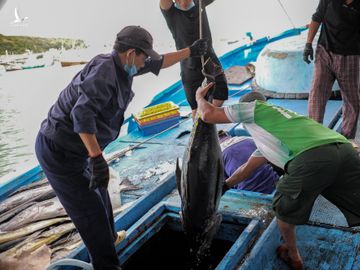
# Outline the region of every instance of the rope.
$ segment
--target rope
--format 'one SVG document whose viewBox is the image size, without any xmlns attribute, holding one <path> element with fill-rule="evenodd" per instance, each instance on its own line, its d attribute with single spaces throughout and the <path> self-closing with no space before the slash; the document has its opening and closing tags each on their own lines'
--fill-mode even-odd
<svg viewBox="0 0 360 270">
<path fill-rule="evenodd" d="M 288 18 L 289 21 L 293 28 L 297 28 L 296 27 L 292 20 L 287 11 L 283 5 L 281 1 L 282 0 L 277 0 L 279 4 Z"/>
<path fill-rule="evenodd" d="M 251 85 L 250 85 L 246 87 L 242 89 L 241 89 L 233 94 L 229 96 L 229 98 L 234 96 L 241 92 L 249 89 L 250 87 L 251 89 Z"/>
<path fill-rule="evenodd" d="M 203 34 L 202 21 L 202 0 L 199 0 L 199 37 L 200 39 L 203 38 Z M 201 56 L 202 69 L 204 69 L 204 56 Z"/>
</svg>

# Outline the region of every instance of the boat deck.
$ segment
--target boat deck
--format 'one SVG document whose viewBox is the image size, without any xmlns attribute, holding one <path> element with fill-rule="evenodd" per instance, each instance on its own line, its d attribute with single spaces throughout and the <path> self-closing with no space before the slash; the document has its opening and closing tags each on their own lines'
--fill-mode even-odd
<svg viewBox="0 0 360 270">
<path fill-rule="evenodd" d="M 141 145 L 125 155 L 111 162 L 111 167 L 120 175 L 120 181 L 126 179 L 140 189 L 121 192 L 122 204 L 133 202 L 131 206 L 115 217 L 115 230 L 127 230 L 127 237 L 117 248 L 121 261 L 125 262 L 149 239 L 167 223 L 179 230 L 179 222 L 180 198 L 176 189 L 174 170 L 177 158 L 182 158 L 192 127 L 192 120 L 188 116 L 190 112 L 181 83 L 177 82 L 154 98 L 149 106 L 170 100 L 179 105 L 182 118 L 179 125 L 157 135 L 142 136 L 131 118 L 128 122 L 128 134 L 117 139 L 106 148 L 105 154 L 109 156 L 118 153 L 132 145 Z M 229 234 L 235 230 L 234 223 L 243 227 L 239 237 L 233 239 L 234 243 L 216 269 L 288 269 L 285 265 L 277 259 L 274 250 L 280 242 L 280 236 L 275 223 L 271 205 L 273 195 L 244 191 L 230 190 L 221 199 L 220 210 L 226 223 L 225 227 L 230 228 L 229 233 L 223 231 L 219 232 L 219 238 L 231 239 Z M 314 205 L 309 224 L 298 227 L 297 233 L 301 252 L 306 261 L 306 269 L 359 269 L 360 256 L 359 252 L 360 238 L 357 228 L 350 230 L 343 215 L 336 207 L 320 196 Z M 241 47 L 221 58 L 224 69 L 234 66 L 241 66 L 255 60 L 259 52 L 270 40 L 264 38 L 249 46 Z M 0 185 L 0 200 L 4 199 L 12 192 L 24 185 L 42 179 L 44 175 L 40 167 L 36 167 L 24 174 Z M 324 125 L 339 131 L 342 120 L 340 116 L 342 100 L 330 100 L 327 105 Z M 307 114 L 307 100 L 269 99 L 268 102 L 305 115 Z M 241 84 L 230 84 L 229 98 L 224 105 L 236 104 L 241 96 L 251 90 L 251 80 Z M 227 124 L 217 125 L 218 130 L 228 130 L 233 135 L 247 135 L 241 124 Z M 83 245 L 71 253 L 68 257 L 89 261 L 85 247 Z M 272 41 L 292 35 L 298 30 L 294 29 L 272 39 Z M 358 130 L 356 140 L 360 144 L 360 134 Z"/>
<path fill-rule="evenodd" d="M 106 154 L 110 155 L 125 149 L 130 145 L 135 145 L 148 139 L 153 138 L 132 151 L 111 163 L 112 168 L 119 174 L 121 180 L 126 179 L 141 189 L 122 192 L 121 197 L 122 203 L 135 202 L 133 205 L 116 217 L 116 230 L 126 230 L 130 236 L 133 230 L 139 230 L 137 226 L 143 226 L 141 219 L 151 209 L 159 204 L 165 204 L 172 209 L 180 209 L 180 199 L 176 188 L 174 171 L 177 158 L 182 158 L 189 136 L 189 132 L 179 138 L 177 137 L 184 132 L 192 130 L 192 119 L 184 117 L 180 125 L 158 135 L 142 136 L 139 130 L 135 128 L 127 135 L 119 138 L 107 147 Z M 230 190 L 222 198 L 220 204 L 220 212 L 233 218 L 239 218 L 256 222 L 261 227 L 260 232 L 252 241 L 258 243 L 267 237 L 273 238 L 275 233 L 270 225 L 274 217 L 271 206 L 272 196 L 253 192 Z M 320 196 L 315 205 L 310 220 L 310 224 L 326 224 L 334 229 L 334 237 L 342 236 L 341 226 L 347 226 L 345 218 L 337 208 Z M 281 100 L 271 99 L 267 101 L 302 114 L 307 114 L 307 100 Z M 338 112 L 341 107 L 341 101 L 330 100 L 327 107 L 324 125 L 333 125 L 336 129 L 339 125 Z M 224 105 L 236 104 L 241 96 L 251 90 L 245 83 L 242 87 L 230 85 L 230 98 Z M 217 129 L 230 130 L 234 134 L 241 135 L 244 131 L 240 125 L 232 123 L 219 125 Z M 85 247 L 81 246 L 68 256 L 87 261 L 88 259 Z M 303 235 L 319 228 L 319 237 L 317 241 L 323 241 L 321 237 L 328 230 L 308 225 L 299 231 Z M 26 177 L 22 176 L 22 181 L 27 178 L 34 181 L 43 177 L 40 168 L 34 168 Z M 326 253 L 330 259 L 334 254 L 334 249 L 328 249 L 313 257 L 312 261 L 324 261 L 322 256 Z M 117 247 L 119 254 L 128 254 L 124 250 L 131 247 L 131 242 L 128 238 L 129 247 L 124 244 Z M 182 116 L 190 113 L 190 108 L 184 104 L 180 108 Z M 302 250 L 302 254 L 307 259 L 313 252 L 311 248 Z M 358 238 L 357 233 L 354 239 L 344 232 L 344 237 L 351 239 L 352 245 L 356 245 Z M 250 260 L 258 250 L 254 248 L 247 256 Z M 17 187 L 12 182 L 12 187 L 8 188 L 7 194 Z M 259 268 L 251 269 L 276 269 L 274 268 L 261 268 L 265 265 L 259 264 Z M 268 245 L 267 241 L 261 245 Z M 318 269 L 332 269 L 322 267 Z M 246 250 L 250 247 L 241 247 Z M 267 256 L 274 256 L 274 254 L 266 255 Z M 278 260 L 274 257 L 271 260 Z M 304 241 L 304 246 L 308 244 Z M 325 260 L 331 264 L 330 260 Z M 330 238 L 326 238 L 328 242 Z"/>
</svg>

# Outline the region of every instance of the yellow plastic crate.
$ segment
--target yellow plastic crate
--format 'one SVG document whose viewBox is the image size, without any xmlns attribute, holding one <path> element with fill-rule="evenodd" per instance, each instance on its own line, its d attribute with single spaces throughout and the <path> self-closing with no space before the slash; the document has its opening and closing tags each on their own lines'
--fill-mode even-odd
<svg viewBox="0 0 360 270">
<path fill-rule="evenodd" d="M 141 124 L 145 124 L 149 122 L 155 122 L 158 120 L 162 120 L 173 117 L 179 115 L 179 106 L 170 101 L 163 103 L 159 104 L 149 107 L 145 108 L 140 112 L 134 115 L 135 120 L 141 125 Z"/>
</svg>

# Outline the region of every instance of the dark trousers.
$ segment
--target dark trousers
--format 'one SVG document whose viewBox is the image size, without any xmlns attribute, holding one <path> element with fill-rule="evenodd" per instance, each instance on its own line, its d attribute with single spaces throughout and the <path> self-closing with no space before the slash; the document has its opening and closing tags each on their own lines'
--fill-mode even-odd
<svg viewBox="0 0 360 270">
<path fill-rule="evenodd" d="M 89 176 L 87 172 L 87 158 L 66 150 L 43 135 L 39 133 L 36 140 L 35 149 L 38 160 L 42 168 L 57 196 L 75 225 L 82 238 L 83 241 L 89 252 L 94 269 L 98 270 L 113 269 L 120 269 L 119 263 L 114 244 L 116 237 L 112 207 L 108 193 L 106 189 L 89 190 Z"/>
<path fill-rule="evenodd" d="M 286 172 L 277 184 L 277 189 L 273 201 L 273 205 L 277 218 L 287 223 L 296 225 L 305 224 L 309 219 L 315 200 L 320 194 L 339 208 L 343 213 L 347 220 L 349 226 L 360 226 L 360 160 L 359 156 L 350 143 L 332 143 L 307 150 L 297 156 L 286 165 Z"/>
</svg>

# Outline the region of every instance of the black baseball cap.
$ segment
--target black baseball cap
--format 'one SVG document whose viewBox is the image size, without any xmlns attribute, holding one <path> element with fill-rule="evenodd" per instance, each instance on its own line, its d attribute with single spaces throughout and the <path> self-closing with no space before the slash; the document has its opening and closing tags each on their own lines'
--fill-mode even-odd
<svg viewBox="0 0 360 270">
<path fill-rule="evenodd" d="M 132 26 L 127 26 L 122 29 L 117 35 L 116 42 L 122 44 L 136 48 L 141 49 L 145 54 L 151 58 L 156 60 L 161 59 L 161 57 L 157 52 L 153 50 L 153 39 L 150 33 L 142 27 L 138 26 L 130 25 Z"/>
</svg>

